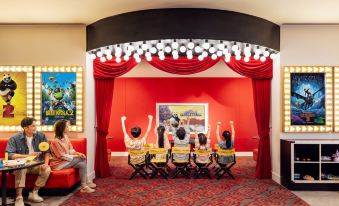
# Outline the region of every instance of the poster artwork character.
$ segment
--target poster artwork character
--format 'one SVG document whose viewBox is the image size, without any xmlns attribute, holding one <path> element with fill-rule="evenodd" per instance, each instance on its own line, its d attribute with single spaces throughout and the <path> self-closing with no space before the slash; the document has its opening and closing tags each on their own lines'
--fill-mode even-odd
<svg viewBox="0 0 339 206">
<path fill-rule="evenodd" d="M 325 73 L 291 73 L 291 125 L 326 125 L 325 118 L 325 99 L 326 95 L 325 90 Z"/>
</svg>

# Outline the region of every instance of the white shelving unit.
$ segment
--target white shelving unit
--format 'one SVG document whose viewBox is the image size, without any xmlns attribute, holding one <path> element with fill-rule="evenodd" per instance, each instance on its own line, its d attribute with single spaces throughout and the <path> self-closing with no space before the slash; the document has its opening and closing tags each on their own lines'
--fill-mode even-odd
<svg viewBox="0 0 339 206">
<path fill-rule="evenodd" d="M 336 152 L 336 147 L 339 151 L 339 141 L 333 140 L 324 141 L 320 140 L 297 140 L 291 144 L 291 181 L 295 183 L 317 183 L 321 184 L 328 183 L 339 183 L 339 180 L 332 180 L 322 179 L 322 172 L 326 170 L 328 174 L 333 174 L 337 176 L 339 175 L 339 162 L 329 161 L 322 161 L 320 156 L 330 156 Z M 305 174 L 301 174 L 300 170 L 304 173 L 305 168 L 312 168 L 314 171 L 310 171 L 308 175 L 315 174 L 314 180 L 304 180 L 302 179 Z M 300 160 L 307 157 L 299 157 L 298 161 L 296 161 L 296 152 L 298 155 L 302 154 L 302 149 L 306 151 L 305 154 L 308 158 L 312 157 L 311 161 L 302 161 Z M 294 179 L 294 173 L 300 173 L 300 179 Z M 325 147 L 325 151 L 321 150 Z M 311 150 L 307 150 L 308 147 Z M 325 166 L 330 165 L 332 166 Z M 300 149 L 300 151 L 297 150 Z"/>
</svg>

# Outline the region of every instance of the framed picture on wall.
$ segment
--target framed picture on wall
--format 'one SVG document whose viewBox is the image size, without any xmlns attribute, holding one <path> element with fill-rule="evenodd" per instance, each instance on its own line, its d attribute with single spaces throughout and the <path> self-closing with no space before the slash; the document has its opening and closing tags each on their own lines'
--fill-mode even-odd
<svg viewBox="0 0 339 206">
<path fill-rule="evenodd" d="M 189 129 L 191 133 L 196 130 L 199 132 L 206 133 L 208 128 L 208 103 L 156 103 L 156 121 L 157 125 L 162 125 L 166 124 L 170 126 L 170 131 L 173 131 L 173 128 L 177 127 L 180 123 L 182 121 L 186 126 L 189 121 Z"/>
<path fill-rule="evenodd" d="M 285 132 L 329 132 L 333 131 L 333 107 L 332 103 L 333 97 L 332 86 L 333 71 L 331 67 L 284 67 L 283 98 L 283 112 L 284 116 L 283 123 L 284 123 L 283 130 Z"/>
<path fill-rule="evenodd" d="M 21 131 L 22 129 L 20 125 L 22 118 L 29 116 L 33 116 L 33 67 L 29 66 L 0 66 L 0 74 L 1 78 L 0 83 L 0 93 L 1 97 L 0 112 L 0 131 Z"/>
<path fill-rule="evenodd" d="M 83 131 L 83 83 L 82 67 L 46 67 L 35 67 L 35 84 L 34 88 L 35 100 L 35 117 L 39 126 L 41 131 L 53 131 L 53 126 L 56 121 L 62 119 L 68 120 L 71 126 L 69 131 L 75 131 L 79 132 Z"/>
</svg>

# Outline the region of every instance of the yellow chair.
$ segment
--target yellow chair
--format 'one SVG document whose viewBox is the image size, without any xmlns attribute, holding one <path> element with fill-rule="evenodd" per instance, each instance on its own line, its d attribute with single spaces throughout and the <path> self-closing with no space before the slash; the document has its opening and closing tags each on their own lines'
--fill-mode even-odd
<svg viewBox="0 0 339 206">
<path fill-rule="evenodd" d="M 190 178 L 190 167 L 189 169 L 190 161 L 190 147 L 172 147 L 172 152 L 171 156 L 172 162 L 176 167 L 174 172 L 173 175 L 173 179 L 175 178 L 180 174 L 182 174 L 188 178 Z"/>
<path fill-rule="evenodd" d="M 215 177 L 216 175 L 218 180 L 219 179 L 225 174 L 227 174 L 233 179 L 235 179 L 231 172 L 231 168 L 236 164 L 235 149 L 233 148 L 231 149 L 218 149 L 216 153 L 216 162 L 219 166 L 220 168 L 216 170 Z"/>
<path fill-rule="evenodd" d="M 154 148 L 149 150 L 150 161 L 150 165 L 152 168 L 153 172 L 150 178 L 154 178 L 157 174 L 159 174 L 166 179 L 167 179 L 169 175 L 167 171 L 166 173 L 167 166 L 166 168 L 169 159 L 168 154 L 168 149 L 164 148 Z"/>
<path fill-rule="evenodd" d="M 147 152 L 146 150 L 142 150 L 130 149 L 128 151 L 128 163 L 134 170 L 129 179 L 130 180 L 134 178 L 137 174 L 139 174 L 145 179 L 147 179 L 147 173 L 144 169 L 145 165 L 146 167 L 147 159 Z M 135 159 L 144 159 L 144 160 L 140 162 L 136 162 Z"/>
<path fill-rule="evenodd" d="M 193 156 L 193 160 L 197 167 L 196 171 L 195 172 L 194 177 L 197 178 L 201 175 L 206 175 L 210 180 L 211 178 L 210 173 L 208 168 L 212 163 L 213 162 L 212 158 L 213 154 L 211 149 L 206 150 L 204 149 L 198 149 L 194 152 Z M 199 157 L 207 157 L 208 159 L 208 161 L 206 162 L 200 162 L 198 161 Z"/>
</svg>

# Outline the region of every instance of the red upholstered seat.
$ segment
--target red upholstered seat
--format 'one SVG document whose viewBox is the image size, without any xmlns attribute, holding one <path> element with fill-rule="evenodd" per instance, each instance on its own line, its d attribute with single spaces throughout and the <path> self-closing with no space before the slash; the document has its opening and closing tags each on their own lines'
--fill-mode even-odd
<svg viewBox="0 0 339 206">
<path fill-rule="evenodd" d="M 65 169 L 57 171 L 52 171 L 45 187 L 46 188 L 56 188 L 60 189 L 65 188 L 70 188 L 75 184 L 80 181 L 80 177 L 79 174 L 78 169 L 70 168 L 72 169 Z M 70 138 L 70 140 L 75 150 L 82 153 L 86 154 L 86 138 Z M 33 188 L 37 175 L 27 175 L 26 180 L 26 188 Z M 4 156 L 4 152 L 7 144 L 8 138 L 0 138 L 0 157 L 3 158 Z M 14 175 L 10 174 L 7 174 L 7 187 L 10 188 L 14 188 Z M 52 139 L 47 140 L 50 142 L 51 140 Z M 0 177 L 1 177 L 1 173 L 0 172 Z M 1 178 L 0 179 L 0 184 L 1 182 Z"/>
</svg>

